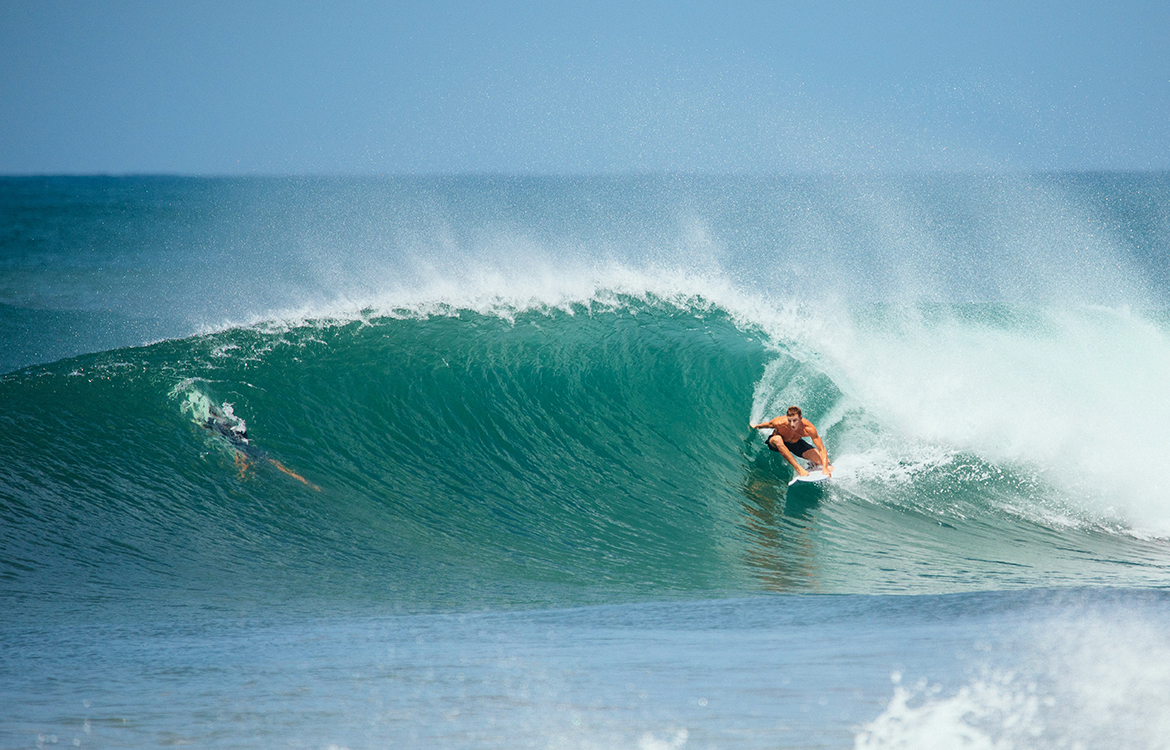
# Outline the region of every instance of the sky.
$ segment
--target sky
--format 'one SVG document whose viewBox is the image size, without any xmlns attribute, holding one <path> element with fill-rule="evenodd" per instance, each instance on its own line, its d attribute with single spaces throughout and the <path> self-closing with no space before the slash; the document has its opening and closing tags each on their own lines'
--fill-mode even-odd
<svg viewBox="0 0 1170 750">
<path fill-rule="evenodd" d="M 1170 170 L 1170 1 L 1050 2 L 1046 0 L 750 2 L 546 2 L 198 1 L 0 0 L 0 174 L 557 174 L 967 171 Z"/>
</svg>

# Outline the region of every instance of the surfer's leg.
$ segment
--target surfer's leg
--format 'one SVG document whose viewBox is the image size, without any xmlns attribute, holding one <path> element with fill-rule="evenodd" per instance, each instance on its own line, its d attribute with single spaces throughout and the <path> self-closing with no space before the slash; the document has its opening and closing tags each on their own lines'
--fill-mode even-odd
<svg viewBox="0 0 1170 750">
<path fill-rule="evenodd" d="M 266 459 L 273 464 L 277 469 L 291 477 L 301 482 L 307 486 L 317 491 L 321 491 L 320 487 L 307 481 L 305 478 L 289 469 L 278 461 L 272 458 Z"/>
<path fill-rule="evenodd" d="M 237 470 L 238 479 L 242 480 L 246 479 L 246 474 L 251 465 L 251 463 L 246 455 L 240 451 L 235 451 L 234 460 Z"/>
<path fill-rule="evenodd" d="M 831 463 L 827 467 L 822 464 L 820 454 L 816 449 L 812 449 L 805 452 L 802 457 L 811 464 L 809 468 L 824 471 L 830 475 L 833 469 Z"/>
</svg>

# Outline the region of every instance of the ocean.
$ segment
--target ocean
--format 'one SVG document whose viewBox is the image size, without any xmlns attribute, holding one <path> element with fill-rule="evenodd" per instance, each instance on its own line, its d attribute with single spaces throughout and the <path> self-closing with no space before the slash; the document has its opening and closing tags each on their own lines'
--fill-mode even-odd
<svg viewBox="0 0 1170 750">
<path fill-rule="evenodd" d="M 0 191 L 0 747 L 423 748 L 1170 748 L 1170 173 L 890 175 L 330 178 L 3 177 Z M 787 487 L 793 470 L 749 427 L 797 405 L 820 430 L 836 472 L 827 485 Z"/>
</svg>

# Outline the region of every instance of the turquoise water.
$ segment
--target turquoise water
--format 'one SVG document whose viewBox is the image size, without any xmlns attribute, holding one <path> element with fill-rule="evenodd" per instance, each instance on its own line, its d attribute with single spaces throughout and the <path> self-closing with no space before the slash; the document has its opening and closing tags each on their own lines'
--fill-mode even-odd
<svg viewBox="0 0 1170 750">
<path fill-rule="evenodd" d="M 848 178 L 335 179 L 31 178 L 1 179 L 0 386 L 0 644 L 0 746 L 93 745 L 584 747 L 1100 747 L 1160 747 L 1169 684 L 1166 587 L 1170 574 L 1170 470 L 1166 466 L 1170 337 L 1164 312 L 1170 181 L 1164 174 Z M 789 467 L 748 427 L 796 402 L 823 433 L 837 471 L 829 486 L 788 491 Z M 205 426 L 214 409 L 247 428 L 247 445 Z"/>
</svg>

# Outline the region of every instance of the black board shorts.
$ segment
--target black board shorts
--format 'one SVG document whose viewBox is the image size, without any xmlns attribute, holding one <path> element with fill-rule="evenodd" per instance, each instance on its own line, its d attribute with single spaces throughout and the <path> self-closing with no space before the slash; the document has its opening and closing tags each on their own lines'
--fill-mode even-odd
<svg viewBox="0 0 1170 750">
<path fill-rule="evenodd" d="M 802 438 L 795 443 L 791 443 L 784 441 L 785 446 L 794 456 L 801 457 L 809 450 L 815 450 L 815 447 Z"/>
<path fill-rule="evenodd" d="M 794 456 L 803 457 L 803 454 L 809 450 L 815 450 L 815 447 L 802 438 L 793 443 L 784 440 L 784 445 Z M 771 450 L 779 452 L 777 448 L 773 446 L 772 439 L 778 435 L 772 435 L 765 442 Z"/>
</svg>

